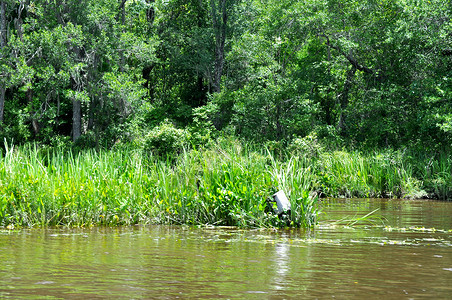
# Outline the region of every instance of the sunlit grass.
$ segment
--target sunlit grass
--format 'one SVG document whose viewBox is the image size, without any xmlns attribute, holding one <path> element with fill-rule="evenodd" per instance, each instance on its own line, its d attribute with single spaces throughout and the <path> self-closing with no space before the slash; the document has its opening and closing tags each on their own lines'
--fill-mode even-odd
<svg viewBox="0 0 452 300">
<path fill-rule="evenodd" d="M 413 175 L 412 166 L 404 161 L 403 156 L 397 152 L 382 152 L 366 154 L 355 152 L 334 151 L 322 153 L 316 164 L 319 171 L 319 190 L 329 197 L 365 197 L 408 198 L 419 198 L 425 196 L 425 192 L 422 189 L 422 182 Z"/>
<path fill-rule="evenodd" d="M 424 182 L 426 191 L 432 196 L 442 200 L 452 199 L 452 157 L 443 153 L 439 155 L 433 156 L 426 156 L 426 155 L 415 158 L 415 169 Z"/>
<path fill-rule="evenodd" d="M 140 150 L 85 151 L 75 154 L 58 150 L 44 152 L 32 146 L 18 148 L 8 147 L 0 160 L 0 225 L 5 226 L 12 224 L 23 226 L 67 225 L 72 226 L 159 223 L 229 225 L 246 227 L 299 226 L 313 226 L 316 218 L 315 197 L 311 198 L 303 188 L 303 171 L 291 162 L 284 164 L 270 163 L 275 160 L 267 153 L 254 151 L 238 142 L 230 142 L 228 147 L 218 144 L 209 149 L 185 151 L 177 159 L 163 160 L 144 153 Z M 287 188 L 294 208 L 290 225 L 284 222 L 267 207 L 267 199 L 280 188 Z M 282 172 L 286 175 L 283 179 L 274 175 Z"/>
<path fill-rule="evenodd" d="M 157 157 L 140 149 L 124 148 L 113 150 L 88 150 L 76 153 L 59 149 L 48 150 L 40 149 L 35 145 L 16 147 L 9 145 L 0 155 L 0 226 L 35 226 L 64 225 L 73 226 L 135 224 L 178 224 L 229 225 L 245 227 L 265 227 L 294 226 L 311 227 L 316 224 L 318 211 L 317 202 L 318 196 L 339 197 L 380 197 L 417 198 L 428 194 L 449 200 L 452 191 L 451 159 L 447 155 L 437 160 L 429 158 L 423 169 L 423 161 L 408 159 L 403 153 L 392 151 L 368 153 L 337 151 L 313 155 L 301 152 L 292 152 L 276 157 L 268 150 L 231 139 L 223 139 L 205 149 L 193 149 L 184 151 L 177 156 L 169 159 Z M 286 218 L 281 218 L 274 213 L 267 200 L 278 190 L 283 190 L 290 200 L 292 209 Z"/>
</svg>

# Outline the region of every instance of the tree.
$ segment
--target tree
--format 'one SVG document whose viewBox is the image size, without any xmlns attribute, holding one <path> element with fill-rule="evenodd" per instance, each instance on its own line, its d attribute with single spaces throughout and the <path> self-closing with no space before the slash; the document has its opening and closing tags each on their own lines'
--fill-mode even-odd
<svg viewBox="0 0 452 300">
<path fill-rule="evenodd" d="M 452 43 L 451 2 L 446 0 L 423 2 L 408 0 L 393 1 L 321 0 L 263 0 L 243 1 L 221 0 L 87 0 L 79 1 L 57 0 L 2 0 L 0 4 L 0 118 L 2 136 L 24 141 L 33 139 L 53 144 L 55 132 L 82 145 L 95 146 L 111 146 L 119 139 L 128 139 L 168 118 L 178 126 L 200 127 L 198 115 L 203 115 L 203 122 L 213 122 L 217 129 L 233 130 L 241 136 L 258 140 L 286 141 L 315 132 L 318 137 L 329 136 L 362 147 L 396 147 L 411 145 L 418 147 L 431 144 L 443 147 L 451 142 L 451 85 Z"/>
<path fill-rule="evenodd" d="M 213 29 L 215 36 L 215 59 L 212 84 L 213 86 L 213 92 L 220 92 L 221 86 L 221 79 L 223 71 L 225 60 L 225 46 L 227 31 L 227 23 L 229 15 L 228 12 L 231 1 L 223 0 L 210 0 L 211 11 L 210 11 Z"/>
<path fill-rule="evenodd" d="M 3 53 L 6 46 L 7 40 L 7 29 L 6 23 L 7 25 L 6 14 L 6 2 L 4 1 L 0 1 L 0 54 L 0 58 L 3 58 Z M 6 90 L 4 85 L 2 83 L 2 86 L 0 86 L 0 124 L 3 123 L 4 114 L 5 94 Z"/>
<path fill-rule="evenodd" d="M 50 142 L 55 132 L 65 135 L 71 134 L 74 142 L 88 132 L 87 139 L 94 135 L 97 144 L 104 137 L 110 144 L 122 134 L 116 128 L 131 120 L 128 116 L 132 110 L 131 101 L 136 105 L 142 105 L 136 101 L 136 94 L 119 98 L 111 97 L 112 82 L 106 82 L 105 74 L 117 70 L 126 73 L 127 82 L 132 81 L 136 87 L 141 86 L 141 75 L 144 62 L 154 61 L 153 50 L 153 40 L 136 25 L 135 16 L 145 22 L 148 6 L 132 1 L 122 1 L 118 4 L 117 0 L 93 1 L 69 1 L 61 0 L 53 2 L 37 0 L 12 2 L 8 9 L 10 15 L 1 20 L 11 22 L 8 44 L 2 42 L 1 62 L 2 78 L 2 88 L 6 87 L 11 100 L 7 110 L 6 134 L 13 137 L 20 126 L 22 137 L 16 136 L 20 141 L 27 138 L 24 129 L 29 124 L 34 133 L 33 138 Z M 104 101 L 111 101 L 113 105 L 104 105 Z"/>
</svg>

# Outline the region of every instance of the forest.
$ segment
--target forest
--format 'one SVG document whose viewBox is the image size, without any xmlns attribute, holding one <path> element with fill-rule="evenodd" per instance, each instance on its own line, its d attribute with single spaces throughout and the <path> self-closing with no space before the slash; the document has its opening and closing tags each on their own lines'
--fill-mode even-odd
<svg viewBox="0 0 452 300">
<path fill-rule="evenodd" d="M 274 167 L 284 160 L 288 171 L 291 164 L 305 170 L 316 167 L 312 183 L 302 187 L 324 196 L 428 197 L 446 199 L 452 198 L 452 159 L 450 155 L 452 143 L 452 2 L 448 0 L 421 1 L 417 0 L 164 0 L 2 0 L 0 6 L 0 141 L 4 159 L 38 155 L 48 162 L 57 159 L 49 151 L 97 153 L 114 149 L 137 149 L 166 161 L 169 169 L 176 156 L 185 155 L 185 160 L 202 166 L 196 151 L 234 152 L 230 157 L 249 157 L 248 164 L 255 159 L 266 169 L 264 155 L 270 155 Z M 20 200 L 31 197 L 20 188 L 2 184 L 0 191 L 5 196 Z M 4 217 L 16 215 L 11 204 L 3 204 L 3 224 L 10 224 Z M 271 179 L 263 180 L 261 194 L 270 193 Z M 344 159 L 359 169 L 355 172 L 337 164 Z M 161 200 L 176 205 L 180 199 L 165 194 Z M 24 153 L 14 154 L 12 145 L 24 147 Z M 222 184 L 220 190 L 211 190 L 229 199 Z M 194 169 L 190 176 L 195 182 L 201 173 Z M 208 197 L 200 191 L 199 186 L 192 196 Z M 3 161 L 1 173 L 12 172 Z M 33 208 L 23 208 L 32 211 L 45 206 L 42 201 Z M 376 180 L 375 169 L 383 173 L 381 181 Z M 295 156 L 308 158 L 309 162 L 293 160 Z M 334 177 L 334 163 L 342 177 Z M 263 157 L 253 159 L 253 148 Z M 83 194 L 83 183 L 75 189 Z M 352 188 L 354 175 L 358 188 Z M 222 162 L 211 166 L 222 169 Z M 242 189 L 231 183 L 231 189 Z M 112 221 L 117 212 L 110 212 Z"/>
<path fill-rule="evenodd" d="M 241 1 L 225 0 L 150 0 L 54 1 L 1 1 L 0 104 L 1 139 L 20 144 L 33 141 L 52 146 L 73 141 L 84 147 L 110 147 L 118 142 L 137 142 L 158 126 L 163 124 L 190 133 L 195 144 L 222 133 L 261 143 L 274 142 L 287 143 L 311 135 L 339 146 L 366 149 L 390 147 L 440 151 L 450 147 L 452 135 L 452 3 L 446 0 L 419 1 L 407 0 L 356 1 L 352 0 L 278 0 Z"/>
</svg>

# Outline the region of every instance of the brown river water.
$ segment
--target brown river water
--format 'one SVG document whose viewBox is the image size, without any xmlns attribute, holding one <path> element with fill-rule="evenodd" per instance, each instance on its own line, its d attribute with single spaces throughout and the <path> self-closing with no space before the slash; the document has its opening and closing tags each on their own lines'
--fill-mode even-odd
<svg viewBox="0 0 452 300">
<path fill-rule="evenodd" d="M 65 228 L 0 230 L 0 298 L 7 299 L 308 299 L 452 299 L 452 202 L 440 202 L 421 200 L 337 199 L 322 201 L 321 223 L 315 229 L 263 230 L 212 227 L 162 226 L 101 227 L 69 229 Z M 369 220 L 355 221 L 376 209 Z"/>
</svg>

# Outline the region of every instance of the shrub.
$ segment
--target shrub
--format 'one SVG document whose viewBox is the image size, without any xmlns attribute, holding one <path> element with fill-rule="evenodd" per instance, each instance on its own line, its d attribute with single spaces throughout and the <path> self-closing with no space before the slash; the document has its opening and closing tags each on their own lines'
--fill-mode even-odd
<svg viewBox="0 0 452 300">
<path fill-rule="evenodd" d="M 209 143 L 218 133 L 208 116 L 209 110 L 203 107 L 193 109 L 193 121 L 191 125 L 187 129 L 189 133 L 188 137 L 188 141 L 193 147 L 203 146 Z"/>
<path fill-rule="evenodd" d="M 323 147 L 319 141 L 316 133 L 313 133 L 309 135 L 302 138 L 295 138 L 291 143 L 289 146 L 289 152 L 305 155 L 309 157 L 318 157 L 323 151 Z"/>
<path fill-rule="evenodd" d="M 171 156 L 179 154 L 187 144 L 188 138 L 188 133 L 181 129 L 177 129 L 172 123 L 167 120 L 165 120 L 158 126 L 152 129 L 146 137 L 144 143 L 144 149 L 145 153 L 149 154 L 151 153 L 158 156 Z"/>
</svg>

